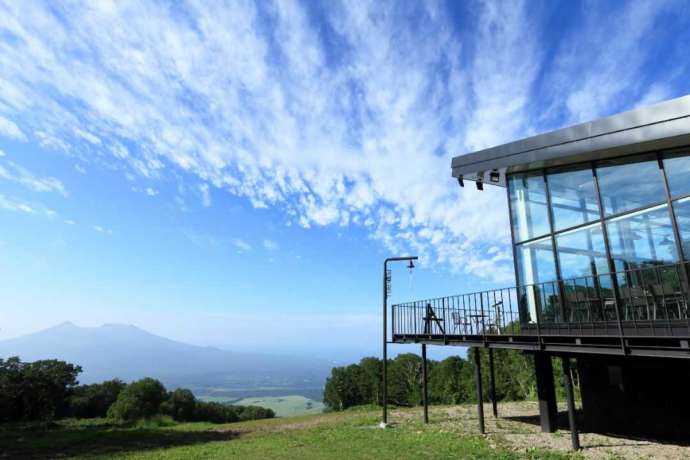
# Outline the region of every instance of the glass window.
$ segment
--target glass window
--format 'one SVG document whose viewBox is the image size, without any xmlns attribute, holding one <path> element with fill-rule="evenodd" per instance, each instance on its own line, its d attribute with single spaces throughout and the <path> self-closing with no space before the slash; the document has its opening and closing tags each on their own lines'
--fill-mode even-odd
<svg viewBox="0 0 690 460">
<path fill-rule="evenodd" d="M 682 243 L 683 252 L 686 258 L 690 258 L 690 198 L 684 198 L 673 203 L 674 210 Z"/>
<path fill-rule="evenodd" d="M 686 195 L 690 193 L 690 157 L 686 152 L 685 154 L 669 155 L 664 160 L 664 167 L 667 175 L 670 191 L 672 196 Z"/>
<path fill-rule="evenodd" d="M 593 225 L 556 235 L 556 241 L 562 279 L 568 279 L 582 277 L 589 277 L 609 272 L 606 256 L 606 252 L 601 224 L 597 223 Z"/>
<path fill-rule="evenodd" d="M 675 243 L 672 227 L 667 205 L 661 205 L 642 211 L 636 212 L 607 221 L 607 226 L 612 255 L 618 271 L 676 262 L 677 258 Z"/>
<path fill-rule="evenodd" d="M 542 173 L 525 173 L 509 176 L 509 193 L 514 235 L 516 242 L 527 240 L 550 232 L 546 202 L 545 185 Z"/>
<path fill-rule="evenodd" d="M 548 179 L 555 229 L 559 230 L 597 220 L 599 215 L 596 193 L 591 168 L 581 170 L 550 173 Z"/>
<path fill-rule="evenodd" d="M 556 279 L 555 266 L 551 238 L 547 237 L 527 243 L 516 245 L 516 252 L 518 264 L 518 276 L 519 285 L 523 285 L 540 283 L 552 281 Z"/>
<path fill-rule="evenodd" d="M 605 213 L 609 215 L 664 201 L 665 195 L 663 184 L 663 178 L 656 159 L 646 156 L 643 161 L 631 163 L 620 160 L 608 162 L 597 168 L 600 190 Z"/>
</svg>

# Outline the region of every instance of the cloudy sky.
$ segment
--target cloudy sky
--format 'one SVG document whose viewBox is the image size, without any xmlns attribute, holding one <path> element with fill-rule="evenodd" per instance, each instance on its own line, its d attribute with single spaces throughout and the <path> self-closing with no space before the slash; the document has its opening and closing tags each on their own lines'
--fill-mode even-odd
<svg viewBox="0 0 690 460">
<path fill-rule="evenodd" d="M 320 349 L 374 350 L 378 342 L 381 260 L 391 254 L 416 253 L 423 259 L 412 280 L 403 268 L 394 273 L 394 301 L 464 292 L 513 283 L 504 190 L 461 190 L 450 177 L 451 156 L 689 93 L 690 9 L 684 1 L 557 2 L 269 1 L 262 2 L 18 1 L 0 2 L 0 339 L 70 320 L 82 325 L 121 321 L 192 343 L 305 351 L 318 342 Z"/>
</svg>

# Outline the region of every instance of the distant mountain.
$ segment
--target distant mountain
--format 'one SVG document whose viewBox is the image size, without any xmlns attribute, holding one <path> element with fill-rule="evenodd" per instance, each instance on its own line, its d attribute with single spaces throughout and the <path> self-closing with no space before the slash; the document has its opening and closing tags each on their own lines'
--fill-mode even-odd
<svg viewBox="0 0 690 460">
<path fill-rule="evenodd" d="M 24 362 L 42 359 L 60 359 L 83 366 L 83 373 L 79 376 L 80 383 L 90 383 L 117 377 L 129 381 L 147 376 L 158 378 L 169 386 L 185 385 L 206 386 L 216 385 L 228 388 L 246 386 L 259 387 L 262 382 L 290 386 L 303 384 L 314 387 L 315 381 L 320 387 L 332 365 L 326 361 L 288 356 L 231 352 L 211 347 L 200 347 L 179 342 L 155 335 L 131 325 L 109 324 L 91 328 L 82 327 L 66 322 L 51 328 L 17 338 L 0 341 L 0 359 L 18 355 Z"/>
</svg>

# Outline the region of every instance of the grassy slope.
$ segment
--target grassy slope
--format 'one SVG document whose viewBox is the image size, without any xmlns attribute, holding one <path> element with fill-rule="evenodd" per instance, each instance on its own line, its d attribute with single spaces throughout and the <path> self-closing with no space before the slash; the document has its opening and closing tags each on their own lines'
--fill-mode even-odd
<svg viewBox="0 0 690 460">
<path fill-rule="evenodd" d="M 28 458 L 65 456 L 76 456 L 84 458 L 167 459 L 207 458 L 212 459 L 381 459 L 444 459 L 448 458 L 513 459 L 521 458 L 556 459 L 570 458 L 567 454 L 536 450 L 510 451 L 502 447 L 491 446 L 487 439 L 467 432 L 460 433 L 446 430 L 442 422 L 425 426 L 419 423 L 416 410 L 412 416 L 406 416 L 406 411 L 395 411 L 400 424 L 394 428 L 385 430 L 375 428 L 378 418 L 378 411 L 356 410 L 337 413 L 219 425 L 203 423 L 177 424 L 169 427 L 135 428 L 112 427 L 103 421 L 62 422 L 58 428 L 29 432 L 9 427 L 0 428 L 0 458 Z"/>
</svg>

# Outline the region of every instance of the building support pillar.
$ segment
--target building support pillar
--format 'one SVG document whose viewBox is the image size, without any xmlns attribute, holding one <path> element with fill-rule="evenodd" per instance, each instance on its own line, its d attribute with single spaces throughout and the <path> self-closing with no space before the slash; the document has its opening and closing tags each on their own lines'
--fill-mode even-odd
<svg viewBox="0 0 690 460">
<path fill-rule="evenodd" d="M 536 352 L 534 356 L 537 390 L 539 402 L 540 421 L 542 432 L 554 433 L 557 429 L 557 409 L 551 357 L 547 354 L 542 352 Z"/>
<path fill-rule="evenodd" d="M 573 385 L 569 357 L 563 356 L 561 359 L 564 378 L 565 391 L 567 400 L 569 424 L 571 435 L 571 440 L 572 448 L 576 451 L 580 449 L 579 433 L 578 432 L 576 422 L 575 406 Z"/>
<path fill-rule="evenodd" d="M 480 431 L 483 435 L 485 432 L 485 428 L 483 406 L 483 399 L 481 368 L 480 351 L 479 347 L 475 347 L 474 359 L 475 361 L 475 375 L 477 394 L 477 405 L 479 424 Z"/>
<path fill-rule="evenodd" d="M 493 349 L 489 347 L 488 351 L 489 355 L 490 385 L 490 394 L 492 405 L 492 409 L 494 418 L 498 417 L 497 407 L 496 388 L 495 383 L 494 360 L 494 356 Z"/>
<path fill-rule="evenodd" d="M 423 407 L 423 411 L 424 423 L 427 424 L 429 423 L 428 410 L 428 391 L 427 384 L 428 380 L 427 369 L 427 345 L 422 343 L 422 381 L 423 385 L 422 389 Z"/>
</svg>

